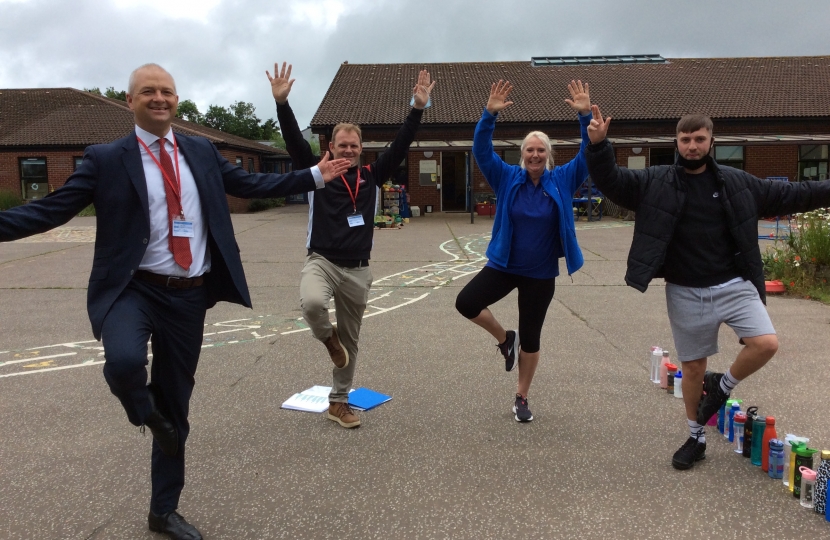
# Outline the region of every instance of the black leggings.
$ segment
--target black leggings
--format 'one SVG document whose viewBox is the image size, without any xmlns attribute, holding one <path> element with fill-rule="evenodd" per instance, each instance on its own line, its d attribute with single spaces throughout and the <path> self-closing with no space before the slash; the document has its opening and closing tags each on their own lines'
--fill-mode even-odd
<svg viewBox="0 0 830 540">
<path fill-rule="evenodd" d="M 490 267 L 484 267 L 459 293 L 456 300 L 456 308 L 465 318 L 472 319 L 478 316 L 483 309 L 499 301 L 518 287 L 519 331 L 521 349 L 528 353 L 537 353 L 540 349 L 540 337 L 547 310 L 554 296 L 555 278 L 541 279 L 520 276 L 500 271 Z"/>
</svg>

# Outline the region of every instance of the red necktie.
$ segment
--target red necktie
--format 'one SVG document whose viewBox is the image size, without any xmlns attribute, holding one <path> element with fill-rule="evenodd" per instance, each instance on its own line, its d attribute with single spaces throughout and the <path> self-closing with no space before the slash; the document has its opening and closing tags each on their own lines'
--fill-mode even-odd
<svg viewBox="0 0 830 540">
<path fill-rule="evenodd" d="M 169 228 L 169 248 L 173 255 L 174 261 L 185 270 L 189 269 L 192 263 L 192 256 L 188 237 L 183 237 L 173 236 L 173 220 L 182 218 L 179 203 L 179 199 L 168 181 L 163 181 L 167 203 Z M 177 178 L 172 160 L 165 148 L 164 138 L 159 139 L 159 147 L 160 161 L 164 174 L 172 181 L 177 182 Z M 178 185 L 179 193 L 182 186 Z"/>
</svg>

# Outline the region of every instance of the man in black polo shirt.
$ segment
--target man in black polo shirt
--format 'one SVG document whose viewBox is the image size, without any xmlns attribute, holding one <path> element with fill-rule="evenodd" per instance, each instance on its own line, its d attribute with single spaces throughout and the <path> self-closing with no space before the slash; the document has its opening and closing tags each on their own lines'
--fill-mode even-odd
<svg viewBox="0 0 830 540">
<path fill-rule="evenodd" d="M 682 388 L 690 436 L 673 457 L 672 464 L 676 469 L 688 469 L 705 457 L 704 425 L 720 408 L 738 383 L 765 365 L 777 351 L 778 340 L 764 305 L 765 291 L 763 268 L 757 236 L 757 218 L 806 211 L 830 205 L 830 182 L 776 182 L 757 178 L 740 170 L 718 165 L 711 156 L 713 123 L 709 117 L 697 113 L 680 118 L 676 130 L 677 162 L 671 166 L 654 166 L 640 171 L 617 167 L 611 143 L 606 139 L 610 118 L 603 119 L 595 104 L 588 132 L 592 143 L 585 154 L 591 178 L 608 198 L 625 208 L 636 211 L 635 228 L 625 279 L 629 285 L 643 292 L 654 277 L 665 277 L 667 306 L 678 359 L 682 362 Z M 723 322 L 729 325 L 745 345 L 726 373 L 706 372 L 707 358 L 718 352 L 718 329 Z"/>
<path fill-rule="evenodd" d="M 351 165 L 346 173 L 320 190 L 309 193 L 309 226 L 306 246 L 309 252 L 301 276 L 300 291 L 303 315 L 314 336 L 324 344 L 334 365 L 328 417 L 346 429 L 360 426 L 360 419 L 348 405 L 348 396 L 353 380 L 358 351 L 358 338 L 372 280 L 368 264 L 372 247 L 377 190 L 394 172 L 405 157 L 414 138 L 435 82 L 430 82 L 430 74 L 422 69 L 413 90 L 413 107 L 388 150 L 382 153 L 375 162 L 361 166 L 362 140 L 360 126 L 342 122 L 333 128 L 329 149 L 334 156 L 350 159 Z M 309 143 L 303 138 L 287 99 L 294 81 L 291 77 L 291 66 L 283 63 L 281 72 L 276 63 L 274 78 L 266 71 L 277 106 L 278 118 L 288 151 L 296 169 L 306 168 L 305 163 L 317 164 Z M 337 328 L 333 328 L 329 318 L 328 308 L 332 297 L 335 303 Z"/>
</svg>

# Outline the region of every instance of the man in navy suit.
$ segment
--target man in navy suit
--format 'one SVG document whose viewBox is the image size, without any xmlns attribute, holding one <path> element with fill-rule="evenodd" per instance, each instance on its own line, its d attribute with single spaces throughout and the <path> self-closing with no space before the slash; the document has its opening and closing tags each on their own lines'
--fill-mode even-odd
<svg viewBox="0 0 830 540">
<path fill-rule="evenodd" d="M 252 306 L 231 221 L 225 193 L 241 198 L 276 197 L 316 190 L 348 170 L 349 159 L 329 160 L 325 157 L 316 167 L 283 175 L 249 173 L 225 160 L 207 139 L 173 134 L 171 127 L 178 103 L 173 77 L 155 63 L 137 68 L 130 76 L 127 101 L 135 116 L 136 131 L 112 143 L 91 146 L 85 150 L 83 161 L 64 186 L 40 200 L 0 213 L 0 241 L 10 241 L 49 230 L 66 222 L 91 203 L 96 209 L 97 229 L 87 306 L 94 336 L 103 341 L 105 357 L 104 376 L 113 394 L 120 400 L 132 424 L 149 428 L 153 435 L 151 472 L 152 492 L 148 522 L 150 530 L 164 533 L 172 538 L 189 540 L 203 538 L 176 510 L 184 483 L 185 442 L 189 432 L 188 411 L 202 340 L 206 310 L 220 300 Z M 149 386 L 147 344 L 151 339 L 153 359 Z"/>
</svg>

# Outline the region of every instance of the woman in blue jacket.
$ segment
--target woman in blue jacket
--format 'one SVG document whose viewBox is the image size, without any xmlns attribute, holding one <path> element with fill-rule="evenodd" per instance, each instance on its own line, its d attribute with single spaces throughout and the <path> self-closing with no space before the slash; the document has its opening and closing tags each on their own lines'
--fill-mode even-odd
<svg viewBox="0 0 830 540">
<path fill-rule="evenodd" d="M 521 160 L 518 166 L 508 165 L 493 151 L 492 138 L 498 113 L 514 102 L 506 100 L 513 88 L 508 80 L 492 84 L 487 105 L 475 130 L 473 151 L 477 164 L 498 198 L 491 241 L 486 252 L 489 262 L 462 290 L 457 297 L 456 307 L 460 313 L 489 332 L 496 339 L 508 372 L 519 366 L 518 386 L 513 409 L 515 420 L 521 422 L 533 421 L 533 416 L 528 406 L 528 391 L 540 357 L 540 336 L 546 313 L 554 294 L 555 277 L 559 275 L 559 258 L 564 256 L 569 275 L 581 268 L 583 257 L 576 240 L 572 208 L 572 196 L 588 175 L 584 152 L 589 143 L 587 127 L 591 121 L 589 87 L 580 81 L 573 81 L 567 86 L 572 98 L 564 101 L 579 113 L 582 141 L 578 155 L 565 165 L 554 168 L 550 140 L 544 133 L 535 130 L 526 136 L 521 147 Z M 504 329 L 488 308 L 518 287 L 519 332 Z"/>
</svg>

